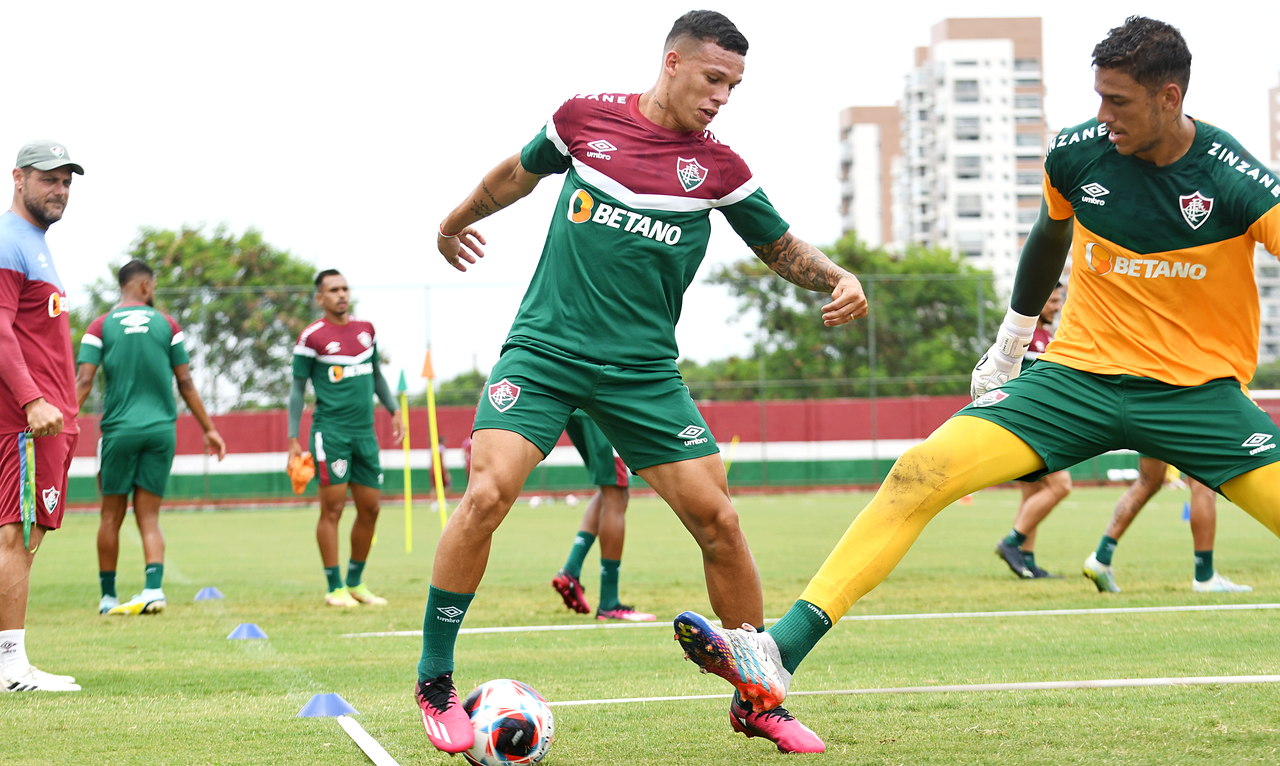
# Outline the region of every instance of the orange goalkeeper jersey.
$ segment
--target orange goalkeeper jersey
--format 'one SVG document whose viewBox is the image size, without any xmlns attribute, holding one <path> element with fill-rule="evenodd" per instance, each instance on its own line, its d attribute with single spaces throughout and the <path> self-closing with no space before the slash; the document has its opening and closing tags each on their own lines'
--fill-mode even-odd
<svg viewBox="0 0 1280 766">
<path fill-rule="evenodd" d="M 1196 120 L 1196 138 L 1186 154 L 1173 164 L 1161 167 L 1117 152 L 1107 138 L 1107 127 L 1094 120 L 1061 132 L 1051 143 L 1045 162 L 1044 194 L 1050 216 L 1058 221 L 1075 216 L 1069 294 L 1055 339 L 1040 359 L 1099 374 L 1132 374 L 1186 387 L 1229 376 L 1247 384 L 1257 367 L 1259 337 L 1259 299 L 1254 274 L 1255 243 L 1262 243 L 1272 254 L 1280 254 L 1280 177 L 1243 150 L 1231 135 L 1209 124 Z"/>
</svg>

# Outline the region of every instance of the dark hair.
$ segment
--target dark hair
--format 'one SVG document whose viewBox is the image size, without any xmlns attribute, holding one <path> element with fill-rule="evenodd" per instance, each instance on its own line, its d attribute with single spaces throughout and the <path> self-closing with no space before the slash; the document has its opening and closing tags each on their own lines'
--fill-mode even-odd
<svg viewBox="0 0 1280 766">
<path fill-rule="evenodd" d="M 706 10 L 695 10 L 687 13 L 677 19 L 666 39 L 665 47 L 669 51 L 675 42 L 682 38 L 691 37 L 704 42 L 711 42 L 724 49 L 745 56 L 748 49 L 748 41 L 728 18 L 719 12 Z"/>
<path fill-rule="evenodd" d="M 142 276 L 150 278 L 154 278 L 154 271 L 145 263 L 138 259 L 132 259 L 118 270 L 118 283 L 120 287 L 123 287 L 137 277 Z"/>
<path fill-rule="evenodd" d="M 1098 68 L 1113 69 L 1124 72 L 1152 92 L 1171 82 L 1179 85 L 1184 95 L 1188 89 L 1192 56 L 1179 30 L 1163 22 L 1136 15 L 1128 17 L 1122 26 L 1111 29 L 1105 39 L 1096 45 L 1093 51 L 1093 65 Z"/>
<path fill-rule="evenodd" d="M 314 281 L 315 286 L 318 293 L 320 290 L 324 279 L 331 276 L 341 276 L 341 273 L 335 269 L 327 269 L 318 273 Z"/>
</svg>

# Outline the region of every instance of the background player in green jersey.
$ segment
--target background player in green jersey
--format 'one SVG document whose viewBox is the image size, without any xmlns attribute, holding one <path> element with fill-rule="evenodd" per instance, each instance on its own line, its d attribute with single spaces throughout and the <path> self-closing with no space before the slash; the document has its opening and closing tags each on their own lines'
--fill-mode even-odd
<svg viewBox="0 0 1280 766">
<path fill-rule="evenodd" d="M 1117 502 L 1112 517 L 1096 551 L 1087 558 L 1083 565 L 1083 574 L 1094 583 L 1099 592 L 1120 592 L 1112 566 L 1113 555 L 1119 540 L 1145 505 L 1167 483 L 1180 489 L 1183 484 L 1176 468 L 1165 462 L 1144 455 L 1139 458 L 1139 475 Z M 1184 484 L 1190 488 L 1189 515 L 1195 566 L 1192 588 L 1195 592 L 1232 593 L 1251 592 L 1253 587 L 1236 583 L 1216 571 L 1214 563 L 1214 542 L 1216 534 L 1216 492 L 1188 475 Z"/>
<path fill-rule="evenodd" d="M 582 411 L 574 411 L 565 429 L 582 458 L 596 490 L 589 501 L 565 564 L 552 579 L 551 584 L 569 609 L 586 615 L 591 610 L 580 581 L 582 565 L 589 550 L 598 537 L 600 545 L 601 580 L 596 615 L 597 620 L 616 620 L 636 622 L 655 621 L 656 615 L 635 610 L 633 606 L 622 604 L 619 597 L 620 572 L 625 533 L 625 516 L 629 501 L 628 470 L 600 430 Z"/>
<path fill-rule="evenodd" d="M 482 256 L 483 239 L 473 224 L 528 195 L 547 174 L 565 175 L 538 265 L 478 409 L 474 426 L 472 478 L 437 547 L 426 611 L 416 694 L 428 738 L 445 752 L 467 751 L 475 736 L 453 685 L 454 647 L 462 621 L 485 571 L 491 540 L 534 467 L 551 451 L 573 410 L 582 409 L 596 422 L 619 454 L 670 505 L 698 543 L 711 606 L 726 625 L 764 625 L 759 577 L 729 495 L 724 466 L 713 437 L 678 374 L 674 328 L 687 290 L 706 251 L 712 209 L 720 211 L 740 237 L 773 271 L 796 285 L 832 295 L 820 318 L 830 328 L 865 315 L 868 307 L 859 280 L 790 232 L 740 157 L 706 130 L 743 76 L 747 40 L 727 18 L 713 11 L 693 11 L 677 20 L 665 42 L 657 80 L 647 92 L 583 95 L 567 100 L 521 152 L 502 161 L 440 224 L 437 248 L 451 266 L 464 272 Z M 765 736 L 784 750 L 818 752 L 825 744 L 782 709 L 755 713 L 736 700 L 731 703 L 731 725 L 751 736 Z"/>
<path fill-rule="evenodd" d="M 315 532 L 327 583 L 326 605 L 338 607 L 354 607 L 360 604 L 383 605 L 387 601 L 370 590 L 362 578 L 376 529 L 383 477 L 374 425 L 374 394 L 393 416 L 390 420 L 393 439 L 399 444 L 403 435 L 395 399 L 381 372 L 373 324 L 350 316 L 350 295 L 347 281 L 337 270 L 320 271 L 315 280 L 317 302 L 325 315 L 303 331 L 294 350 L 292 388 L 288 412 L 289 461 L 303 453 L 298 437 L 307 381 L 311 381 L 317 397 L 309 436 L 319 482 L 320 514 Z M 338 526 L 345 507 L 348 485 L 357 513 L 350 535 L 351 550 L 344 584 L 339 563 Z"/>
<path fill-rule="evenodd" d="M 163 611 L 167 603 L 163 592 L 164 540 L 159 523 L 160 507 L 174 457 L 176 409 L 171 381 L 176 380 L 178 391 L 202 429 L 205 448 L 221 462 L 227 447 L 208 415 L 191 376 L 183 333 L 173 319 L 154 308 L 156 282 L 153 269 L 135 258 L 118 270 L 121 301 L 113 310 L 92 321 L 81 339 L 76 382 L 77 399 L 81 407 L 91 391 L 98 368 L 102 368 L 106 393 L 100 427 L 99 482 L 102 495 L 100 524 L 97 541 L 101 595 L 99 614 L 134 615 Z M 119 551 L 119 531 L 127 512 L 130 492 L 143 547 L 146 578 L 141 592 L 122 604 L 118 600 L 115 583 Z"/>
</svg>

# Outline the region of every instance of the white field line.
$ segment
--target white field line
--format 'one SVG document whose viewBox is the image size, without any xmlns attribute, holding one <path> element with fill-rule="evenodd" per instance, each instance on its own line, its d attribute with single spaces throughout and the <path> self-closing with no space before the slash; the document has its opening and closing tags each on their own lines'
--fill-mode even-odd
<svg viewBox="0 0 1280 766">
<path fill-rule="evenodd" d="M 840 621 L 885 621 L 908 620 L 1020 617 L 1091 615 L 1254 610 L 1280 609 L 1280 603 L 1256 604 L 1220 604 L 1150 607 L 993 611 L 846 616 Z M 670 629 L 670 624 L 663 621 L 644 623 L 592 623 L 561 625 L 483 627 L 460 629 L 459 634 L 484 634 L 649 628 L 662 627 Z M 422 630 L 408 630 L 341 634 L 342 638 L 421 637 Z M 778 618 L 767 618 L 766 623 L 776 622 Z"/>
<path fill-rule="evenodd" d="M 1280 675 L 1255 675 L 1251 676 L 1222 676 L 1091 680 L 949 685 L 862 689 L 797 691 L 788 694 L 788 698 L 800 696 L 962 692 L 1026 691 L 1049 690 L 1123 688 L 1137 687 L 1280 683 Z M 553 706 L 573 706 L 712 699 L 729 699 L 729 694 L 600 699 L 548 702 Z"/>
<path fill-rule="evenodd" d="M 355 742 L 375 766 L 399 766 L 398 762 L 386 752 L 384 748 L 354 719 L 346 715 L 336 716 L 338 722 L 342 727 Z"/>
</svg>

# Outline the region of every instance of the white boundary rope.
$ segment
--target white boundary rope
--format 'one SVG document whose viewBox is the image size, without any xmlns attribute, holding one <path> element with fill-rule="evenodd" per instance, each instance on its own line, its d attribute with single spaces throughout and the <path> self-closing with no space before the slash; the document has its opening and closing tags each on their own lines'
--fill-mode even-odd
<svg viewBox="0 0 1280 766">
<path fill-rule="evenodd" d="M 1016 617 L 1195 612 L 1268 610 L 1280 608 L 1280 603 L 1256 604 L 1219 604 L 1149 607 L 992 611 L 845 616 L 841 621 L 877 621 Z M 671 629 L 670 623 L 658 621 L 645 623 L 593 623 L 558 625 L 463 628 L 458 633 L 467 635 L 484 634 L 648 628 L 663 627 Z M 421 630 L 341 634 L 345 638 L 421 637 Z M 765 623 L 775 623 L 778 618 L 768 618 Z"/>
<path fill-rule="evenodd" d="M 1089 680 L 923 686 L 863 689 L 798 691 L 789 693 L 788 698 L 801 696 L 924 693 L 1022 691 L 1142 687 L 1280 683 L 1280 675 L 1254 675 L 1250 676 L 1213 676 L 1199 677 Z M 729 694 L 697 695 L 580 700 L 548 702 L 553 706 L 572 706 L 711 699 L 729 699 Z"/>
</svg>

